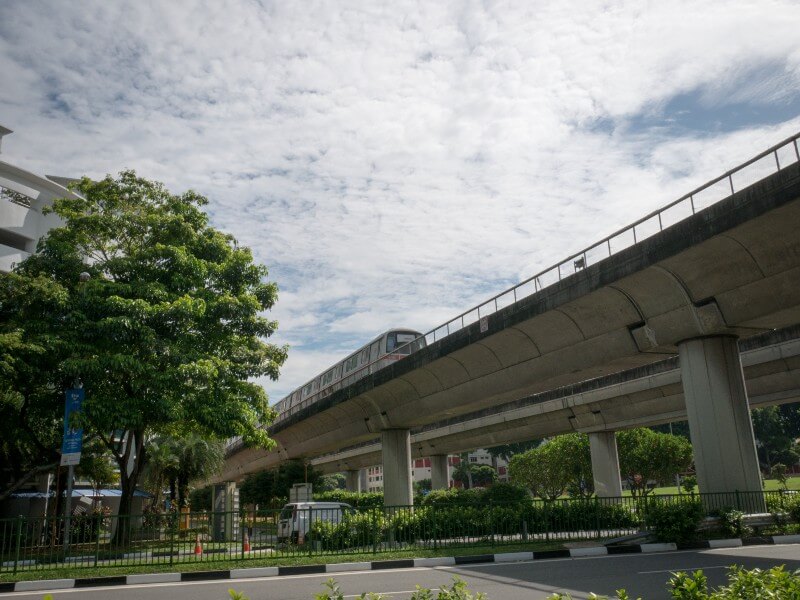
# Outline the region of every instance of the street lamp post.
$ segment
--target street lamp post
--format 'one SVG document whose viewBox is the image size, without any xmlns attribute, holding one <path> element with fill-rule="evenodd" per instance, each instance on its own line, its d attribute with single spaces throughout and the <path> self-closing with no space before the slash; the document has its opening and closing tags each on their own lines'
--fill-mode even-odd
<svg viewBox="0 0 800 600">
<path fill-rule="evenodd" d="M 82 409 L 84 394 L 80 380 L 76 378 L 73 389 L 67 391 L 66 398 L 64 433 L 62 448 L 61 465 L 68 465 L 67 485 L 65 511 L 64 553 L 68 555 L 71 538 L 71 522 L 72 500 L 75 465 L 79 463 L 82 449 L 82 427 L 78 429 L 71 427 L 72 415 Z M 89 273 L 84 271 L 80 273 L 79 280 L 81 284 L 86 283 L 91 277 Z"/>
</svg>

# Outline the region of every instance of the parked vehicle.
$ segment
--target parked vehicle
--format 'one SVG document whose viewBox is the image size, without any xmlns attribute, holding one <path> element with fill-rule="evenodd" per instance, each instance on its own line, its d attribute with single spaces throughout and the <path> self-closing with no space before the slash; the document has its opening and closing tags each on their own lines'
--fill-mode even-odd
<svg viewBox="0 0 800 600">
<path fill-rule="evenodd" d="M 337 524 L 342 521 L 346 513 L 355 513 L 354 508 L 348 504 L 336 502 L 295 502 L 286 504 L 281 511 L 279 516 L 277 538 L 278 542 L 302 543 L 307 535 L 311 524 L 316 521 L 324 521 Z"/>
</svg>

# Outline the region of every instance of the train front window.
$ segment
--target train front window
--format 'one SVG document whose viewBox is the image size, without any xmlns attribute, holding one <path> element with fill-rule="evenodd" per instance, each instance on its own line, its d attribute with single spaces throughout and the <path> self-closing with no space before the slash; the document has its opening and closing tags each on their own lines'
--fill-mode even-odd
<svg viewBox="0 0 800 600">
<path fill-rule="evenodd" d="M 410 354 L 412 350 L 412 345 L 408 342 L 413 342 L 417 337 L 417 335 L 412 333 L 400 333 L 394 332 L 387 335 L 387 353 L 404 354 Z"/>
</svg>

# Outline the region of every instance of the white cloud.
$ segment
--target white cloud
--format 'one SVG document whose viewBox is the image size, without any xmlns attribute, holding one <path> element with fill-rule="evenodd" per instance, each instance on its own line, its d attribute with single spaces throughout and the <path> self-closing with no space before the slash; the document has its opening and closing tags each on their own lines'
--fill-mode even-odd
<svg viewBox="0 0 800 600">
<path fill-rule="evenodd" d="M 57 4 L 22 0 L 0 3 L 0 122 L 18 132 L 4 144 L 5 158 L 42 173 L 103 175 L 129 166 L 178 190 L 192 187 L 211 197 L 213 223 L 235 234 L 269 269 L 282 290 L 273 316 L 282 324 L 275 340 L 293 345 L 280 382 L 265 384 L 274 400 L 387 327 L 397 325 L 427 329 L 636 219 L 798 129 L 798 118 L 741 122 L 723 111 L 715 128 L 675 126 L 678 114 L 665 114 L 671 100 L 684 97 L 706 111 L 737 103 L 798 107 L 800 6 L 791 1 L 678 3 L 603 2 L 557 3 L 393 3 L 383 6 L 355 3 L 149 2 Z"/>
</svg>

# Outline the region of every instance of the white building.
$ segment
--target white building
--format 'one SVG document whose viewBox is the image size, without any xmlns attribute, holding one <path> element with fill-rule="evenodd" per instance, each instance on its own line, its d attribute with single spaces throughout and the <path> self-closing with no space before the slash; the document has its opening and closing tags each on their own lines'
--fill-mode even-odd
<svg viewBox="0 0 800 600">
<path fill-rule="evenodd" d="M 19 263 L 35 251 L 38 240 L 47 231 L 61 222 L 55 214 L 43 215 L 41 210 L 52 203 L 54 198 L 75 196 L 64 187 L 70 180 L 52 176 L 40 176 L 0 159 L 0 272 L 9 272 L 15 264 Z M 0 151 L 2 151 L 3 138 L 13 131 L 0 125 Z"/>
</svg>

